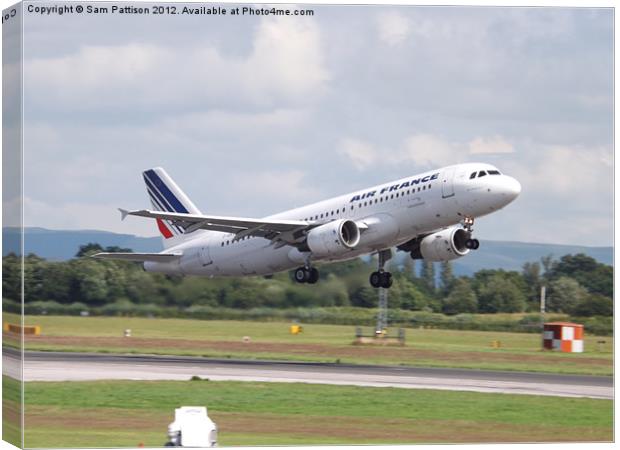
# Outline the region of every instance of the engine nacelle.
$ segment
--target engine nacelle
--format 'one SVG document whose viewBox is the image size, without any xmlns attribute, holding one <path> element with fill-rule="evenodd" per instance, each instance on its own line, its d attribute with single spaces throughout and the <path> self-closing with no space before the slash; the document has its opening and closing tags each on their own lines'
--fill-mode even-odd
<svg viewBox="0 0 620 450">
<path fill-rule="evenodd" d="M 340 255 L 356 247 L 360 240 L 360 231 L 356 223 L 350 220 L 342 219 L 330 222 L 313 229 L 307 234 L 307 246 L 316 258 Z"/>
<path fill-rule="evenodd" d="M 452 260 L 466 255 L 470 251 L 466 246 L 466 241 L 470 238 L 469 233 L 463 229 L 458 227 L 452 227 L 427 236 L 422 239 L 419 245 L 419 254 L 426 260 L 435 262 Z"/>
</svg>

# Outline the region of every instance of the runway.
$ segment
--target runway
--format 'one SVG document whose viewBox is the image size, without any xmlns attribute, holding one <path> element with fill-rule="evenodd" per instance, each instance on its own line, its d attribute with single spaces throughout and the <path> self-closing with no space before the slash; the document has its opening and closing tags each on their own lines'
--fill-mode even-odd
<svg viewBox="0 0 620 450">
<path fill-rule="evenodd" d="M 87 353 L 49 352 L 29 352 L 25 354 L 23 370 L 25 381 L 145 380 L 187 380 L 194 376 L 216 381 L 221 380 L 275 382 L 291 382 L 418 389 L 430 389 L 571 397 L 584 397 L 602 399 L 613 399 L 613 377 L 545 374 L 539 373 L 486 371 L 459 369 L 402 367 L 286 362 L 221 360 L 192 357 L 176 357 L 141 355 L 118 355 Z M 3 374 L 19 379 L 20 368 L 18 352 L 3 348 Z"/>
</svg>

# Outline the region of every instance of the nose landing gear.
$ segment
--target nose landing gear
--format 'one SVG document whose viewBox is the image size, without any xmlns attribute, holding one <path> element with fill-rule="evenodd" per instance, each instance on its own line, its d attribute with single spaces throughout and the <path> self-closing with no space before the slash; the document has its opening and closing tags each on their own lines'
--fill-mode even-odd
<svg viewBox="0 0 620 450">
<path fill-rule="evenodd" d="M 471 250 L 478 250 L 478 247 L 480 247 L 480 241 L 477 240 L 479 239 L 467 239 L 464 246 Z"/>
<path fill-rule="evenodd" d="M 479 247 L 479 243 L 478 239 L 468 239 L 465 244 L 466 248 L 473 250 L 477 250 Z"/>
<path fill-rule="evenodd" d="M 468 233 L 469 237 L 465 243 L 465 248 L 472 250 L 477 250 L 480 245 L 478 239 L 472 239 L 471 236 L 473 233 L 474 218 L 466 215 L 462 221 L 462 225 L 464 229 Z"/>
</svg>

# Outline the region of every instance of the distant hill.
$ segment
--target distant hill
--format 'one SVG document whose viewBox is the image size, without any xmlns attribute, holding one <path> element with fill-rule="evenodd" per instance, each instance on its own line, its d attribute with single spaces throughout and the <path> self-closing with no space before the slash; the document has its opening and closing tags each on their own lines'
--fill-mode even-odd
<svg viewBox="0 0 620 450">
<path fill-rule="evenodd" d="M 557 259 L 566 254 L 584 253 L 602 263 L 609 265 L 613 265 L 613 247 L 592 247 L 573 245 L 562 245 L 483 240 L 479 250 L 470 252 L 466 257 L 453 261 L 454 273 L 458 275 L 470 275 L 482 269 L 520 270 L 525 262 L 539 261 L 541 257 L 551 254 Z M 25 232 L 25 254 L 34 253 L 49 260 L 65 260 L 74 257 L 81 245 L 92 242 L 100 244 L 102 247 L 115 246 L 130 248 L 137 252 L 157 252 L 162 250 L 160 237 L 143 238 L 131 235 L 92 230 L 49 230 L 41 228 L 27 228 Z M 3 255 L 19 248 L 19 239 L 18 228 L 3 228 Z M 408 254 L 396 252 L 396 263 L 401 262 Z"/>
<path fill-rule="evenodd" d="M 540 261 L 540 257 L 552 254 L 555 260 L 567 254 L 583 253 L 606 265 L 613 265 L 613 247 L 589 247 L 585 246 L 530 243 L 503 241 L 488 241 L 482 240 L 479 250 L 470 252 L 467 256 L 453 261 L 454 273 L 460 275 L 469 275 L 482 269 L 497 268 L 520 271 L 525 262 L 531 262 Z"/>
<path fill-rule="evenodd" d="M 25 254 L 33 253 L 49 260 L 66 260 L 75 256 L 80 246 L 89 243 L 99 243 L 102 247 L 115 246 L 130 248 L 136 252 L 158 252 L 162 250 L 161 238 L 157 237 L 145 238 L 127 234 L 119 234 L 110 232 L 91 230 L 51 230 L 33 227 L 25 229 Z M 17 253 L 19 246 L 19 228 L 5 227 L 3 231 L 3 255 L 13 252 Z"/>
</svg>

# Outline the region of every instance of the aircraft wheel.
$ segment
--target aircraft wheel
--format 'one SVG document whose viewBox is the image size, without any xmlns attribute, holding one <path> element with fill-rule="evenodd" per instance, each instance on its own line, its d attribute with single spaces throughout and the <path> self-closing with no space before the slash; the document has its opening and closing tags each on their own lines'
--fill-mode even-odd
<svg viewBox="0 0 620 450">
<path fill-rule="evenodd" d="M 389 272 L 384 272 L 380 274 L 381 276 L 381 282 L 380 286 L 387 289 L 391 287 L 393 283 L 392 276 L 393 275 Z"/>
<path fill-rule="evenodd" d="M 309 277 L 309 272 L 303 267 L 302 267 L 295 270 L 294 275 L 295 280 L 299 283 L 305 283 L 308 281 Z"/>
<path fill-rule="evenodd" d="M 372 272 L 369 279 L 370 283 L 372 287 L 377 288 L 381 287 L 382 283 L 381 284 L 382 279 L 382 275 L 380 272 Z"/>
<path fill-rule="evenodd" d="M 480 244 L 478 239 L 473 239 L 473 249 L 476 250 L 479 248 Z"/>
<path fill-rule="evenodd" d="M 313 284 L 317 282 L 319 278 L 319 271 L 315 268 L 310 268 L 309 271 L 309 276 L 307 281 L 309 284 Z"/>
</svg>

